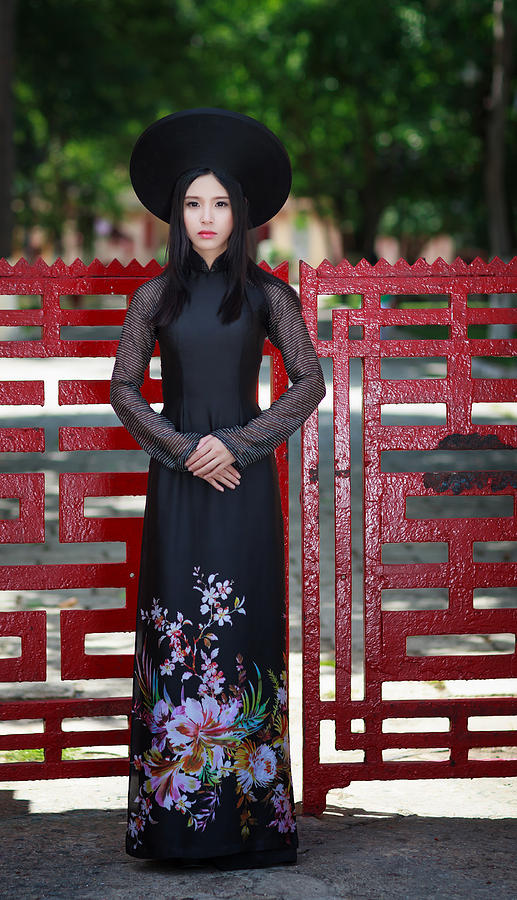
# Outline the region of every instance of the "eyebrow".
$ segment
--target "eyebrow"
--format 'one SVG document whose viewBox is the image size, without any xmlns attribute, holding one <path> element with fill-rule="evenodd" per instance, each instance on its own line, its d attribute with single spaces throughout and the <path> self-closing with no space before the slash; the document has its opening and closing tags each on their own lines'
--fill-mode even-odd
<svg viewBox="0 0 517 900">
<path fill-rule="evenodd" d="M 198 195 L 185 194 L 185 199 L 189 198 L 190 199 L 204 199 Z M 225 199 L 229 199 L 229 195 L 225 194 L 227 195 L 221 195 L 210 198 L 208 198 L 214 200 Z"/>
</svg>

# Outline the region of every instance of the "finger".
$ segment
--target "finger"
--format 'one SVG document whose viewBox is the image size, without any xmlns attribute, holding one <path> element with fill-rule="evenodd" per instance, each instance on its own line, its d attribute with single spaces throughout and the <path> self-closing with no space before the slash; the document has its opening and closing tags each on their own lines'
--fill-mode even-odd
<svg viewBox="0 0 517 900">
<path fill-rule="evenodd" d="M 233 490 L 238 486 L 240 479 L 236 479 L 226 468 L 215 473 L 204 476 L 203 480 L 205 480 L 215 488 L 216 484 L 223 485 Z"/>
<path fill-rule="evenodd" d="M 227 468 L 233 462 L 233 458 L 226 449 L 223 447 L 217 450 L 213 450 L 211 454 L 207 454 L 207 456 L 192 464 L 191 472 L 193 471 L 197 474 L 205 474 L 210 471 L 210 467 L 216 467 L 220 469 Z M 203 470 L 203 467 L 209 467 Z"/>
<path fill-rule="evenodd" d="M 218 454 L 210 458 L 200 460 L 192 466 L 191 471 L 196 475 L 201 475 L 202 478 L 205 475 L 215 475 L 216 472 L 222 472 L 226 470 L 229 464 L 227 459 L 226 459 Z"/>
<path fill-rule="evenodd" d="M 188 468 L 192 471 L 193 466 L 198 468 L 209 460 L 213 454 L 213 451 L 210 451 L 210 448 L 204 448 L 200 451 L 196 450 L 189 458 L 188 461 Z"/>
<path fill-rule="evenodd" d="M 212 477 L 222 470 L 216 463 L 209 463 L 211 464 L 204 465 L 196 470 L 191 470 L 194 476 L 203 478 Z"/>
<path fill-rule="evenodd" d="M 215 472 L 212 472 L 204 476 L 198 476 L 212 484 L 215 482 L 222 484 L 233 489 L 236 487 L 238 482 L 231 476 L 227 469 L 221 469 Z"/>
<path fill-rule="evenodd" d="M 228 487 L 233 490 L 234 490 L 237 485 L 224 473 L 220 473 L 222 474 L 217 475 L 215 479 L 220 483 Z"/>
<path fill-rule="evenodd" d="M 201 448 L 198 443 L 198 445 L 189 458 L 192 457 L 194 458 L 198 458 L 210 452 L 210 448 L 205 445 Z"/>
<path fill-rule="evenodd" d="M 225 469 L 224 472 L 225 475 L 232 483 L 237 484 L 240 482 L 240 477 L 235 473 L 228 469 Z"/>
<path fill-rule="evenodd" d="M 194 474 L 203 476 L 209 473 L 214 467 L 225 468 L 229 467 L 234 460 L 225 447 L 204 448 L 199 454 L 197 450 L 190 458 L 187 463 L 187 468 Z"/>
<path fill-rule="evenodd" d="M 215 479 L 211 478 L 206 478 L 207 482 L 212 485 L 215 489 L 221 492 L 225 491 L 224 490 L 223 486 L 219 484 L 218 483 Z"/>
<path fill-rule="evenodd" d="M 217 471 L 223 471 L 228 465 L 225 461 L 215 456 L 214 458 L 201 460 L 197 463 L 194 463 L 190 469 L 195 475 L 203 477 L 210 474 L 213 475 Z"/>
<path fill-rule="evenodd" d="M 217 468 L 217 462 L 204 460 L 193 464 L 189 469 L 193 475 L 201 477 L 205 477 L 207 475 L 213 474 L 215 469 Z"/>
<path fill-rule="evenodd" d="M 199 440 L 196 446 L 187 459 L 187 463 L 194 455 L 198 454 L 199 450 L 205 448 L 207 439 L 209 436 L 205 435 Z"/>
</svg>

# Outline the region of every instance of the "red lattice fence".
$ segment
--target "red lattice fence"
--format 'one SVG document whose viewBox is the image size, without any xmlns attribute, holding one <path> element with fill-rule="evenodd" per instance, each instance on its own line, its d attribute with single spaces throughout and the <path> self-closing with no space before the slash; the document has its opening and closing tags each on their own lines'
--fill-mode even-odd
<svg viewBox="0 0 517 900">
<path fill-rule="evenodd" d="M 516 712 L 510 680 L 515 674 L 515 599 L 482 607 L 478 594 L 516 589 L 516 561 L 478 561 L 476 548 L 489 542 L 511 547 L 515 541 L 515 472 L 502 469 L 436 472 L 424 465 L 414 471 L 384 472 L 382 454 L 400 451 L 423 453 L 503 450 L 506 454 L 517 447 L 517 427 L 513 420 L 473 425 L 472 404 L 514 402 L 517 379 L 494 376 L 473 377 L 472 357 L 515 357 L 517 340 L 476 337 L 473 330 L 494 323 L 517 324 L 515 307 L 492 308 L 475 297 L 517 292 L 517 263 L 427 264 L 421 260 L 413 265 L 323 264 L 316 270 L 301 263 L 301 293 L 306 319 L 320 356 L 333 358 L 333 400 L 335 539 L 335 697 L 327 700 L 320 691 L 320 658 L 318 414 L 314 414 L 302 429 L 302 477 L 304 736 L 304 810 L 312 813 L 324 808 L 326 791 L 353 780 L 517 774 L 516 759 L 476 756 L 478 748 L 517 746 L 516 733 L 508 730 L 474 731 L 473 717 L 507 717 Z M 124 590 L 126 605 L 112 609 L 60 609 L 61 680 L 129 677 L 132 656 L 85 652 L 85 635 L 131 631 L 134 622 L 141 518 L 85 515 L 85 499 L 145 494 L 145 473 L 61 471 L 59 487 L 59 541 L 65 544 L 117 542 L 125 546 L 124 560 L 0 565 L 1 591 Z M 0 311 L 0 326 L 41 328 L 40 339 L 1 341 L 0 355 L 10 358 L 114 358 L 117 340 L 79 339 L 81 329 L 121 327 L 125 309 L 65 309 L 61 297 L 130 295 L 139 284 L 159 272 L 158 264 L 67 266 L 21 263 L 12 268 L 2 263 L 0 294 L 41 297 L 35 309 Z M 11 734 L 0 733 L 0 751 L 44 749 L 42 762 L 1 762 L 0 780 L 119 774 L 127 772 L 127 759 L 67 759 L 66 748 L 120 745 L 127 741 L 128 698 L 99 696 L 92 699 L 19 699 L 1 704 L 0 718 L 12 724 Z M 364 643 L 360 695 L 352 693 L 352 535 L 351 522 L 350 361 L 357 357 L 363 364 L 364 546 Z M 14 609 L 0 614 L 0 635 L 21 637 L 21 655 L 0 659 L 0 678 L 5 682 L 27 682 L 26 697 L 46 678 L 46 609 Z M 19 499 L 18 517 L 0 520 L 0 537 L 5 543 L 36 544 L 45 541 L 45 474 L 32 471 L 1 476 L 0 497 Z M 61 424 L 57 453 L 69 460 L 84 451 L 127 451 L 137 446 L 120 426 Z M 503 652 L 415 655 L 410 641 L 451 636 L 503 637 Z M 422 505 L 435 498 L 502 498 L 511 507 L 479 517 L 447 518 L 434 518 Z M 81 406 L 108 403 L 109 380 L 70 378 L 59 383 L 59 406 L 72 406 L 71 422 Z M 442 425 L 385 424 L 382 406 L 441 404 L 447 412 Z M 420 684 L 498 679 L 499 696 L 439 697 L 417 692 Z M 446 361 L 443 377 L 383 378 L 383 361 L 414 358 Z M 0 428 L 2 450 L 38 454 L 45 452 L 45 426 Z M 44 405 L 44 382 L 19 378 L 0 382 L 2 404 Z M 333 309 L 331 339 L 318 339 L 318 294 L 360 295 L 360 305 Z M 400 546 L 446 546 L 446 561 L 388 563 L 383 549 Z M 66 731 L 65 720 L 94 720 L 99 716 L 122 717 L 123 728 L 106 727 L 77 732 Z M 321 762 L 320 722 L 335 726 L 335 748 L 345 760 Z M 380 297 L 428 296 L 428 308 L 383 308 Z M 425 608 L 412 606 L 412 596 L 423 590 L 447 592 L 447 602 Z M 277 352 L 272 350 L 272 397 L 286 388 L 285 374 Z M 287 525 L 287 463 L 285 447 L 278 450 L 284 514 Z M 161 400 L 158 379 L 147 377 L 143 390 L 150 403 Z M 37 719 L 41 733 L 19 733 L 18 722 Z M 389 608 L 388 592 L 408 598 L 404 608 Z M 410 698 L 394 696 L 393 686 L 413 685 Z M 405 723 L 403 732 L 389 730 L 392 722 Z M 432 336 L 430 328 L 446 329 L 444 335 Z M 39 455 L 31 468 L 42 468 Z M 422 755 L 404 759 L 405 751 Z"/>
<path fill-rule="evenodd" d="M 501 696 L 473 697 L 458 684 L 458 697 L 426 699 L 432 682 L 484 679 L 509 679 L 517 674 L 515 647 L 517 592 L 517 561 L 481 562 L 473 557 L 483 543 L 500 542 L 515 557 L 517 471 L 484 470 L 383 472 L 382 453 L 397 451 L 456 451 L 510 451 L 517 448 L 517 418 L 474 425 L 473 404 L 515 402 L 517 379 L 496 377 L 473 377 L 472 358 L 516 356 L 517 340 L 474 336 L 481 325 L 486 330 L 494 323 L 517 324 L 516 308 L 491 308 L 480 296 L 517 293 L 517 261 L 467 264 L 458 259 L 453 265 L 399 262 L 393 268 L 382 260 L 373 267 L 363 261 L 354 268 L 345 261 L 335 268 L 326 262 L 316 270 L 301 263 L 301 292 L 311 336 L 316 339 L 318 294 L 360 295 L 360 308 L 333 309 L 331 340 L 317 340 L 318 354 L 333 360 L 335 549 L 335 698 L 326 700 L 320 695 L 320 656 L 318 422 L 317 413 L 304 425 L 302 442 L 303 570 L 304 812 L 319 813 L 325 806 L 326 791 L 354 780 L 466 777 L 517 774 L 517 731 L 509 728 L 507 717 L 517 712 L 516 700 L 508 694 L 511 682 L 494 684 Z M 362 360 L 363 379 L 364 671 L 358 699 L 352 694 L 352 589 L 349 367 L 354 356 Z M 421 413 L 427 404 L 443 404 L 443 425 L 394 425 L 383 422 L 382 407 L 386 404 L 418 404 Z M 445 361 L 443 378 L 383 378 L 382 361 L 417 358 Z M 405 546 L 443 544 L 448 552 L 446 561 L 423 563 L 386 563 L 382 549 L 401 543 Z M 478 518 L 444 518 L 444 498 L 488 497 L 495 509 Z M 335 748 L 345 759 L 321 763 L 320 723 L 330 723 L 335 727 Z M 469 635 L 477 635 L 500 652 L 475 654 L 450 650 Z M 383 308 L 381 297 L 428 296 L 428 308 Z M 480 608 L 479 589 L 495 598 L 500 588 L 511 589 L 507 608 Z M 427 600 L 427 609 L 411 605 L 420 590 L 449 593 L 445 604 Z M 424 655 L 410 652 L 410 641 L 433 638 L 443 647 Z M 391 590 L 407 598 L 406 608 L 390 609 L 384 595 Z M 474 717 L 504 717 L 504 730 L 496 731 L 495 719 L 482 731 Z M 398 684 L 415 697 L 391 699 Z M 502 752 L 479 752 L 500 746 Z M 444 333 L 432 337 L 437 325 Z M 496 512 L 502 498 L 505 510 Z M 430 499 L 440 498 L 437 509 Z"/>
</svg>

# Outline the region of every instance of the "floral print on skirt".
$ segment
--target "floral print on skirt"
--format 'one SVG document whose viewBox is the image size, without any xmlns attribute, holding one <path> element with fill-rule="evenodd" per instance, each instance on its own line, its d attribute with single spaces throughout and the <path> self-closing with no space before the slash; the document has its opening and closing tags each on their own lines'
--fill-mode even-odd
<svg viewBox="0 0 517 900">
<path fill-rule="evenodd" d="M 198 566 L 193 569 L 193 590 L 199 592 L 199 616 L 197 622 L 179 610 L 173 615 L 154 597 L 150 609 L 140 609 L 141 626 L 145 631 L 142 646 L 135 659 L 135 699 L 132 714 L 146 740 L 146 748 L 134 755 L 131 764 L 139 788 L 130 799 L 127 848 L 132 855 L 145 855 L 151 831 L 169 815 L 172 827 L 203 833 L 210 825 L 217 827 L 219 809 L 232 810 L 243 849 L 254 832 L 266 829 L 282 835 L 286 846 L 296 846 L 289 750 L 286 665 L 279 671 L 262 672 L 256 662 L 236 652 L 232 671 L 223 671 L 219 664 L 220 649 L 235 621 L 246 616 L 246 595 L 238 595 L 233 580 L 214 572 L 205 577 Z M 230 846 L 227 853 L 237 852 L 236 846 Z M 188 844 L 181 853 L 188 857 Z M 195 855 L 205 855 L 201 847 Z M 214 851 L 207 845 L 207 856 Z"/>
</svg>

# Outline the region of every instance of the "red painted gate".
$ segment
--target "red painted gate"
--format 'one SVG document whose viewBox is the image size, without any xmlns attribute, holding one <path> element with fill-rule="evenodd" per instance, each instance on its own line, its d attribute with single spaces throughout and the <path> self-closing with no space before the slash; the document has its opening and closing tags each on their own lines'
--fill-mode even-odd
<svg viewBox="0 0 517 900">
<path fill-rule="evenodd" d="M 302 450 L 304 778 L 304 812 L 317 814 L 325 808 L 326 791 L 354 780 L 462 777 L 517 774 L 517 744 L 515 687 L 508 679 L 516 675 L 517 535 L 515 502 L 517 471 L 439 471 L 385 471 L 383 455 L 403 451 L 420 454 L 424 464 L 438 452 L 477 452 L 478 460 L 491 449 L 509 456 L 517 446 L 517 408 L 497 405 L 516 401 L 517 381 L 490 370 L 486 357 L 504 357 L 504 364 L 517 354 L 516 339 L 487 339 L 492 323 L 517 324 L 516 308 L 489 308 L 486 295 L 517 293 L 517 260 L 506 266 L 497 259 L 487 266 L 478 259 L 468 266 L 458 258 L 454 264 L 399 261 L 393 268 L 381 260 L 373 267 L 363 261 L 354 268 L 345 261 L 335 268 L 326 262 L 315 270 L 301 263 L 301 291 L 311 336 L 317 338 L 317 299 L 320 294 L 341 294 L 351 307 L 332 311 L 332 339 L 317 341 L 319 355 L 333 361 L 335 550 L 335 682 L 333 699 L 322 697 L 320 685 L 318 418 L 316 412 L 303 428 Z M 363 419 L 364 621 L 363 675 L 355 698 L 352 689 L 352 627 L 351 456 L 349 366 L 354 357 L 363 361 Z M 417 413 L 441 412 L 444 424 L 392 424 L 384 421 L 384 408 L 406 410 L 415 403 Z M 444 517 L 445 498 L 454 498 L 453 505 L 481 495 L 490 507 L 483 517 Z M 340 761 L 322 762 L 321 725 L 331 725 Z M 410 361 L 441 360 L 441 377 L 410 377 Z M 442 561 L 414 563 L 406 560 L 414 547 L 431 550 L 441 544 Z M 468 635 L 476 636 L 495 653 L 456 652 Z M 487 541 L 493 553 L 498 543 L 514 560 L 481 561 L 477 559 Z M 487 402 L 498 421 L 478 425 L 479 405 Z M 491 679 L 491 696 L 484 698 L 483 681 L 477 685 L 477 697 L 462 680 Z M 383 364 L 400 359 L 398 375 L 385 377 Z M 427 308 L 401 308 L 401 299 L 410 307 L 415 294 Z M 396 562 L 386 561 L 384 551 L 401 548 Z M 500 589 L 506 590 L 504 609 L 498 599 Z M 471 367 L 485 365 L 484 378 Z M 424 600 L 417 606 L 414 598 L 424 591 Z M 440 698 L 440 692 L 459 696 Z M 447 691 L 446 681 L 458 689 Z"/>
<path fill-rule="evenodd" d="M 330 267 L 326 262 L 315 270 L 302 262 L 300 287 L 306 318 L 319 355 L 333 359 L 335 547 L 334 696 L 329 700 L 320 690 L 320 662 L 318 414 L 314 414 L 302 429 L 304 745 L 304 810 L 315 813 L 324 807 L 326 791 L 352 780 L 517 774 L 517 760 L 477 754 L 477 749 L 517 746 L 516 732 L 476 730 L 479 717 L 507 717 L 516 713 L 510 679 L 515 676 L 515 605 L 507 591 L 516 588 L 517 561 L 483 559 L 482 545 L 517 547 L 515 516 L 516 472 L 508 470 L 433 472 L 425 463 L 435 452 L 501 451 L 508 456 L 517 446 L 516 420 L 477 423 L 479 404 L 508 404 L 514 401 L 517 381 L 486 369 L 482 378 L 472 367 L 478 358 L 516 356 L 516 339 L 486 339 L 491 322 L 517 324 L 515 307 L 490 308 L 485 295 L 517 293 L 517 263 L 427 264 L 421 260 L 411 267 L 405 263 Z M 68 405 L 71 417 L 58 427 L 59 444 L 48 451 L 61 470 L 59 481 L 59 537 L 65 562 L 32 562 L 33 547 L 22 564 L 0 564 L 0 591 L 6 592 L 0 618 L 0 636 L 22 639 L 19 656 L 0 654 L 0 681 L 25 683 L 24 698 L 1 703 L 0 780 L 126 774 L 127 759 L 74 757 L 71 748 L 108 747 L 126 743 L 130 699 L 102 693 L 102 681 L 130 675 L 131 655 L 91 653 L 84 648 L 87 636 L 131 631 L 134 622 L 141 518 L 91 515 L 84 511 L 89 498 L 144 495 L 145 473 L 76 471 L 74 453 L 85 469 L 85 451 L 123 451 L 137 447 L 123 428 L 104 424 L 72 425 L 82 407 L 109 403 L 109 381 L 77 377 L 71 368 L 68 377 L 59 379 L 59 421 Z M 0 327 L 33 329 L 25 339 L 0 341 L 0 356 L 11 359 L 113 359 L 117 339 L 95 338 L 95 328 L 120 328 L 128 294 L 159 271 L 157 264 L 103 265 L 20 264 L 0 263 L 1 296 Z M 21 472 L 0 475 L 0 497 L 18 500 L 17 516 L 0 520 L 0 539 L 7 544 L 44 545 L 50 476 L 40 471 L 48 420 L 39 426 L 0 428 L 1 450 L 32 454 Z M 364 548 L 364 642 L 359 690 L 352 691 L 352 585 L 350 361 L 363 361 Z M 24 591 L 121 591 L 124 601 L 112 609 L 60 609 L 60 676 L 64 684 L 93 678 L 102 695 L 83 698 L 39 699 L 37 686 L 47 678 L 47 608 L 23 608 Z M 0 402 L 5 405 L 43 406 L 47 398 L 41 377 L 29 380 L 17 370 L 0 382 Z M 499 696 L 429 696 L 429 684 L 495 679 Z M 481 497 L 504 503 L 480 517 L 445 518 L 441 510 L 446 498 Z M 443 366 L 439 377 L 390 377 L 383 372 L 386 361 L 417 360 Z M 342 294 L 344 303 L 332 311 L 332 335 L 318 338 L 318 294 Z M 388 424 L 397 407 L 407 413 L 408 403 L 443 416 L 442 424 Z M 476 636 L 501 652 L 447 654 L 449 636 Z M 423 464 L 414 470 L 388 471 L 382 461 L 400 450 L 422 455 Z M 269 345 L 273 397 L 286 388 L 285 374 L 277 351 Z M 119 308 L 83 308 L 77 299 L 84 294 L 95 307 L 95 298 L 120 296 Z M 119 561 L 100 561 L 103 542 L 120 543 L 125 549 Z M 287 461 L 284 447 L 277 451 L 287 525 Z M 100 559 L 86 563 L 74 560 L 74 551 L 93 541 Z M 336 763 L 321 759 L 329 728 L 335 730 Z M 148 376 L 143 391 L 150 402 L 160 401 L 159 380 Z M 29 295 L 28 309 L 5 301 L 6 296 Z M 435 561 L 408 562 L 416 546 Z M 414 596 L 435 591 L 440 595 L 415 605 Z M 413 295 L 429 299 L 425 307 L 410 308 Z M 40 724 L 37 734 L 24 728 L 29 719 Z M 387 553 L 398 547 L 402 551 L 394 563 Z M 433 635 L 442 641 L 437 654 L 432 651 Z M 442 559 L 431 557 L 434 546 L 441 548 Z"/>
</svg>

